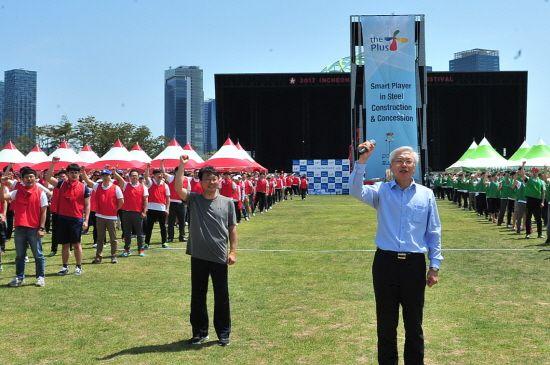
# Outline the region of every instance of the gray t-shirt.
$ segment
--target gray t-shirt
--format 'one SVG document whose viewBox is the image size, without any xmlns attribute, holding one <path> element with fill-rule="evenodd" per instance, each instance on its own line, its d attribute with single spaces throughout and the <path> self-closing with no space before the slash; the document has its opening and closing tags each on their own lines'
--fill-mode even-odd
<svg viewBox="0 0 550 365">
<path fill-rule="evenodd" d="M 234 204 L 232 199 L 219 195 L 215 199 L 211 200 L 205 198 L 200 194 L 190 192 L 187 199 L 190 215 L 189 236 L 189 240 L 187 244 L 187 253 L 196 258 L 219 263 L 226 263 L 228 250 L 229 227 L 236 224 L 236 216 Z"/>
</svg>

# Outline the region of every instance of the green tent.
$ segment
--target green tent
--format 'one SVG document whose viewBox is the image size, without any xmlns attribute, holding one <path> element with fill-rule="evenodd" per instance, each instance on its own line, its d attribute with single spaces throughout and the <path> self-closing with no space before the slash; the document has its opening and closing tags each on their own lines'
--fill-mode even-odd
<svg viewBox="0 0 550 365">
<path fill-rule="evenodd" d="M 463 165 L 463 169 L 468 170 L 505 169 L 508 165 L 508 161 L 497 152 L 491 145 L 485 136 L 473 153 L 471 153 L 468 160 L 464 161 Z"/>
<path fill-rule="evenodd" d="M 463 166 L 464 162 L 471 158 L 470 157 L 475 151 L 478 146 L 474 140 L 472 143 L 459 159 L 453 164 L 446 169 L 446 171 L 450 172 L 461 171 Z"/>
<path fill-rule="evenodd" d="M 524 156 L 523 155 L 522 161 L 525 160 L 526 162 L 526 167 L 543 167 L 547 166 L 550 167 L 550 147 L 546 145 L 542 139 L 539 140 L 535 146 L 534 144 Z"/>
</svg>

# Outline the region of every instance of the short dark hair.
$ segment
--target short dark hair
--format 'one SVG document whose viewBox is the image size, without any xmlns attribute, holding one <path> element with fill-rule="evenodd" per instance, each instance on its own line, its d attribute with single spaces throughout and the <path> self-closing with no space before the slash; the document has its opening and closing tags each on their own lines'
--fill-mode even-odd
<svg viewBox="0 0 550 365">
<path fill-rule="evenodd" d="M 220 175 L 218 171 L 212 166 L 205 166 L 201 168 L 198 173 L 199 180 L 202 180 L 203 176 L 206 175 L 213 175 L 217 177 L 221 176 Z"/>
<path fill-rule="evenodd" d="M 62 169 L 58 171 L 55 175 L 55 176 L 59 176 L 60 174 L 64 174 L 66 175 L 67 173 L 65 169 Z"/>
<path fill-rule="evenodd" d="M 21 177 L 26 177 L 24 176 L 32 174 L 36 177 L 37 175 L 35 170 L 27 166 L 24 167 L 20 169 L 20 173 Z"/>
<path fill-rule="evenodd" d="M 162 173 L 161 169 L 153 169 L 152 174 L 153 172 L 153 175 L 160 173 Z"/>
<path fill-rule="evenodd" d="M 129 175 L 133 173 L 134 172 L 136 172 L 139 176 L 139 171 L 136 169 L 132 169 L 129 171 Z"/>
<path fill-rule="evenodd" d="M 80 171 L 80 167 L 79 165 L 75 163 L 72 163 L 68 165 L 66 169 L 68 171 L 66 172 L 73 171 Z"/>
</svg>

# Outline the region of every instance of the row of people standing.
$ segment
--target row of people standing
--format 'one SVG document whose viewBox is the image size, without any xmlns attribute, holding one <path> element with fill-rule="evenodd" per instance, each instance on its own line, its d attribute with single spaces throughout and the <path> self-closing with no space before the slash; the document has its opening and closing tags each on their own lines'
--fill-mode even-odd
<svg viewBox="0 0 550 365">
<path fill-rule="evenodd" d="M 173 242 L 175 235 L 175 224 L 179 226 L 179 242 L 186 242 L 185 226 L 189 216 L 188 208 L 175 191 L 175 176 L 167 172 L 164 168 L 151 170 L 149 165 L 142 176 L 138 170 L 119 171 L 106 168 L 99 171 L 86 172 L 84 168 L 76 164 L 72 164 L 54 174 L 55 159 L 48 170 L 41 173 L 29 168 L 22 169 L 19 176 L 10 171 L 11 166 L 5 169 L 2 178 L 2 199 L 0 203 L 0 255 L 5 249 L 5 241 L 11 238 L 13 226 L 17 229 L 21 224 L 17 219 L 16 200 L 11 194 L 20 190 L 24 191 L 26 175 L 32 176 L 33 184 L 45 197 L 45 221 L 40 222 L 41 211 L 36 209 L 32 227 L 40 233 L 38 242 L 28 242 L 17 251 L 16 263 L 24 263 L 26 255 L 20 256 L 30 246 L 37 263 L 44 262 L 41 240 L 44 234 L 51 233 L 51 256 L 55 256 L 60 245 L 62 266 L 58 275 L 69 275 L 69 259 L 71 250 L 75 258 L 75 275 L 82 275 L 82 254 L 81 235 L 93 227 L 93 240 L 96 253 L 91 263 L 100 264 L 103 260 L 103 251 L 108 237 L 110 245 L 110 262 L 116 265 L 118 252 L 117 227 L 121 228 L 124 241 L 124 248 L 119 256 L 126 257 L 130 255 L 132 238 L 136 238 L 139 257 L 144 255 L 150 244 L 154 225 L 159 223 L 162 248 L 168 248 L 167 243 Z M 229 176 L 220 183 L 220 193 L 234 199 L 238 221 L 243 217 L 248 221 L 257 209 L 261 213 L 268 211 L 277 203 L 301 193 L 303 200 L 307 193 L 307 177 L 281 173 L 267 175 L 258 173 Z M 184 177 L 182 184 L 188 191 L 201 194 L 202 190 L 197 170 L 193 176 Z M 19 287 L 24 279 L 24 269 L 20 269 L 11 284 Z M 43 269 L 37 267 L 37 277 L 44 284 Z"/>
<path fill-rule="evenodd" d="M 542 227 L 546 226 L 547 234 L 545 243 L 550 244 L 550 225 L 548 219 L 550 208 L 548 204 L 548 197 L 550 190 L 550 172 L 546 169 L 541 171 L 535 167 L 527 171 L 523 165 L 518 170 L 512 171 L 464 173 L 445 173 L 435 175 L 433 180 L 434 192 L 439 199 L 447 199 L 465 210 L 476 211 L 478 215 L 483 216 L 499 226 L 503 225 L 506 219 L 506 227 L 514 230 L 519 234 L 525 231 L 525 238 L 531 238 L 533 232 L 532 221 L 533 217 L 537 228 L 537 238 L 544 238 Z"/>
</svg>

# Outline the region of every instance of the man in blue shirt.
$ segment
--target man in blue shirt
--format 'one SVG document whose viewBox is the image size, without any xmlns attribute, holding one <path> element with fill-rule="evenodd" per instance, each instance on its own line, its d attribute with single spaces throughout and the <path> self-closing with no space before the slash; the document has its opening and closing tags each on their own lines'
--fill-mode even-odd
<svg viewBox="0 0 550 365">
<path fill-rule="evenodd" d="M 372 269 L 373 281 L 376 303 L 378 346 L 378 360 L 380 364 L 398 364 L 397 345 L 397 328 L 399 316 L 399 305 L 402 307 L 405 332 L 405 341 L 404 356 L 405 364 L 423 364 L 424 350 L 424 342 L 422 324 L 425 286 L 431 287 L 437 283 L 439 267 L 443 258 L 441 254 L 441 225 L 433 192 L 429 189 L 414 182 L 413 177 L 418 159 L 416 152 L 410 147 L 399 147 L 390 154 L 391 170 L 396 179 L 377 185 L 362 185 L 367 161 L 376 146 L 369 141 L 359 144 L 359 148 L 366 147 L 367 151 L 360 156 L 350 177 L 351 182 L 350 193 L 358 199 L 371 206 L 377 210 L 378 227 L 375 240 L 377 247 Z M 425 259 L 426 252 L 430 262 L 427 274 Z"/>
</svg>

